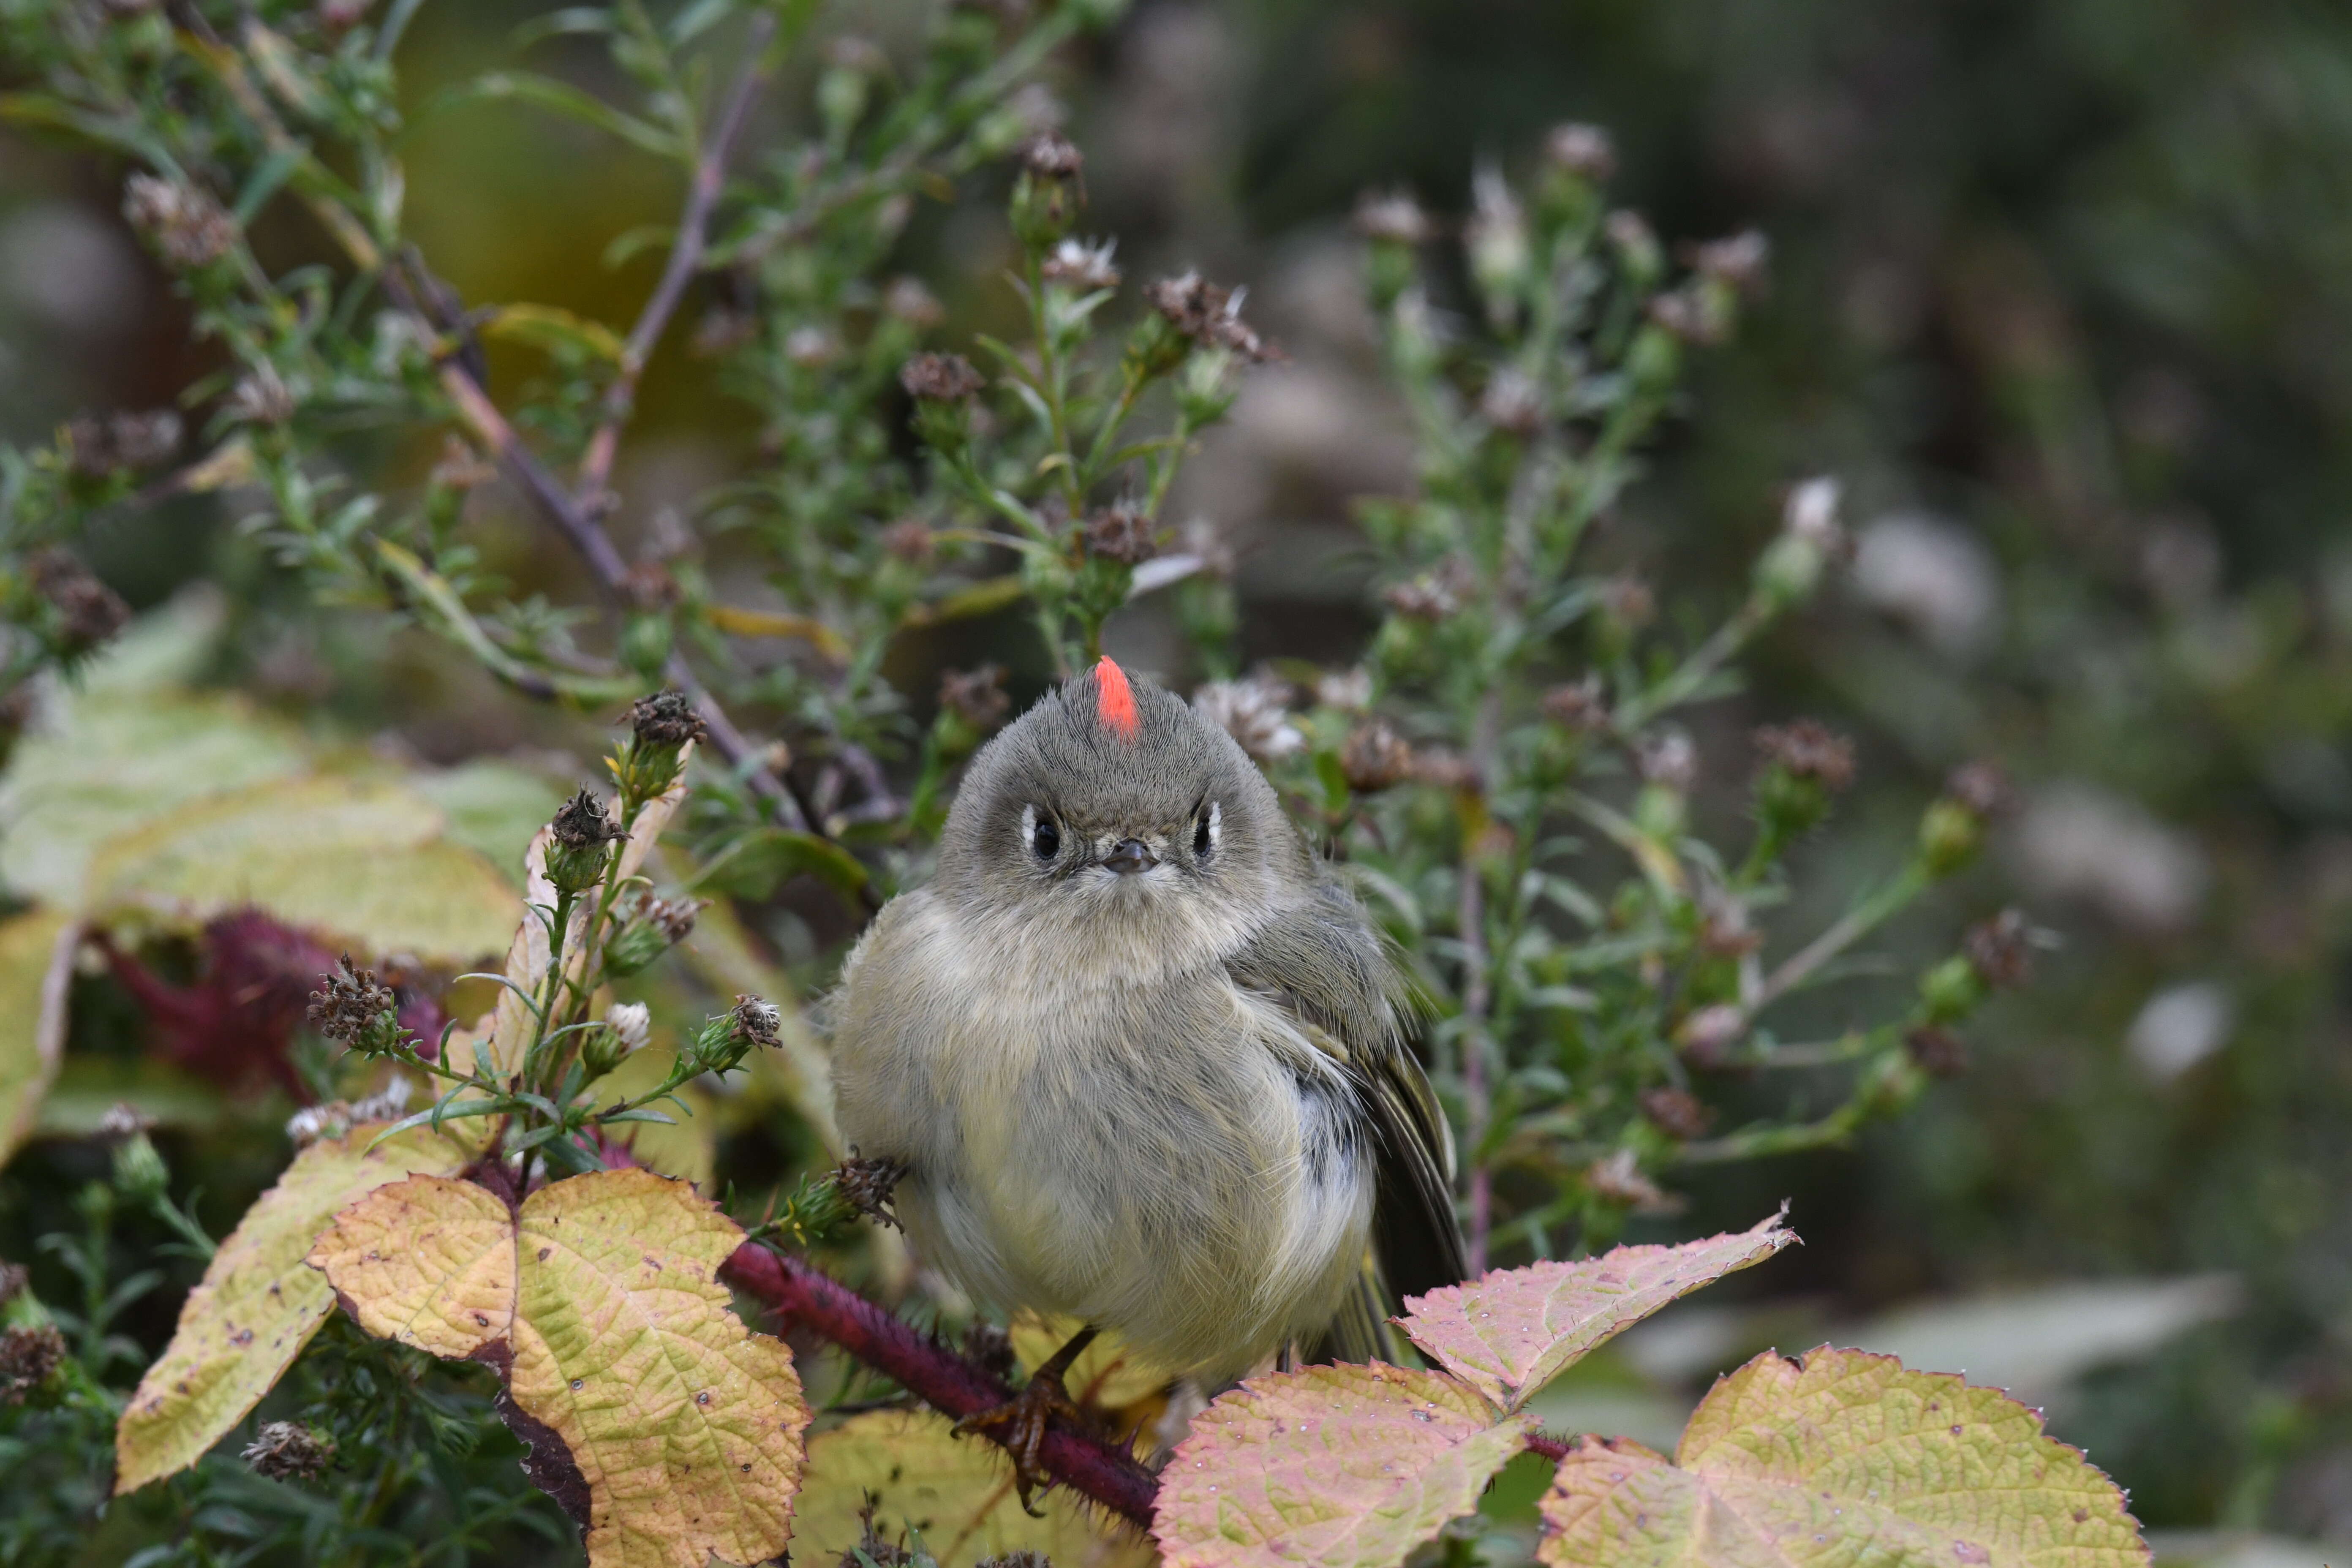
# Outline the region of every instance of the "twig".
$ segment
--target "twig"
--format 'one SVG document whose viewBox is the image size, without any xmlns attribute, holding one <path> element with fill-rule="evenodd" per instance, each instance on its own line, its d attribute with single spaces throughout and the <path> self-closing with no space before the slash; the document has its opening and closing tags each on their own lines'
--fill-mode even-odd
<svg viewBox="0 0 2352 1568">
<path fill-rule="evenodd" d="M 895 1381 L 939 1410 L 958 1419 L 998 1407 L 1012 1396 L 1000 1380 L 856 1293 L 803 1262 L 747 1241 L 720 1268 L 722 1280 L 761 1301 L 786 1321 L 819 1335 Z M 1049 1426 L 1037 1457 L 1055 1479 L 1139 1527 L 1150 1527 L 1158 1481 L 1133 1457 L 1113 1443 L 1056 1423 Z"/>
<path fill-rule="evenodd" d="M 602 505 L 622 429 L 633 411 L 635 390 L 652 353 L 702 262 L 707 248 L 709 223 L 724 184 L 727 162 L 760 82 L 766 73 L 766 53 L 775 27 L 772 16 L 758 16 L 744 45 L 747 57 L 695 167 L 675 240 L 663 274 L 625 342 L 617 374 L 604 394 L 600 423 L 590 438 L 574 489 L 589 505 Z"/>
</svg>

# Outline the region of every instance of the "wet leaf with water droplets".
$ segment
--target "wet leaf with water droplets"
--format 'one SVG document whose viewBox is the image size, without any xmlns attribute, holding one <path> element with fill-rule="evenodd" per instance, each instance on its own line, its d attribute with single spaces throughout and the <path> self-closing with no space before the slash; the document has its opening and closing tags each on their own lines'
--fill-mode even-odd
<svg viewBox="0 0 2352 1568">
<path fill-rule="evenodd" d="M 1806 1568 L 1862 1562 L 2004 1568 L 2144 1568 L 2151 1557 L 2117 1488 L 2079 1452 L 2047 1436 L 2036 1414 L 1999 1391 L 1968 1385 L 1958 1375 L 1908 1371 L 1894 1357 L 1822 1347 L 1798 1363 L 1769 1351 L 1718 1382 L 1692 1417 L 1672 1462 L 1635 1443 L 1586 1440 L 1563 1461 L 1541 1509 L 1548 1531 L 1538 1553 L 1548 1568 Z"/>
<path fill-rule="evenodd" d="M 1604 1342 L 1674 1300 L 1731 1272 L 1766 1259 L 1797 1239 L 1777 1214 L 1750 1229 L 1675 1246 L 1623 1246 L 1596 1258 L 1496 1270 L 1471 1283 L 1445 1288 L 1406 1300 L 1411 1312 L 1399 1321 L 1420 1348 L 1507 1409 L 1515 1409 L 1560 1372 Z"/>
</svg>

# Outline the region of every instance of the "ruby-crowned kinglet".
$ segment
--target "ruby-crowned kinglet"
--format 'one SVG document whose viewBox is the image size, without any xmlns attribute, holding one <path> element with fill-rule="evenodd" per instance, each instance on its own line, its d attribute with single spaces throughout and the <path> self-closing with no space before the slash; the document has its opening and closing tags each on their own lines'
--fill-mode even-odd
<svg viewBox="0 0 2352 1568">
<path fill-rule="evenodd" d="M 1451 1146 L 1444 1118 L 1404 1039 L 1402 983 L 1367 918 L 1287 821 L 1274 791 L 1230 735 L 1161 688 L 1129 679 L 1108 658 L 1030 710 L 974 756 L 947 818 L 933 884 L 891 900 L 850 956 L 835 1006 L 834 1076 L 841 1131 L 865 1154 L 905 1163 L 897 1208 L 919 1257 L 979 1299 L 1113 1329 L 1154 1364 L 1212 1387 L 1286 1347 L 1355 1360 L 1396 1353 L 1381 1336 L 1396 1296 L 1458 1281 L 1464 1264 L 1450 1194 Z"/>
</svg>

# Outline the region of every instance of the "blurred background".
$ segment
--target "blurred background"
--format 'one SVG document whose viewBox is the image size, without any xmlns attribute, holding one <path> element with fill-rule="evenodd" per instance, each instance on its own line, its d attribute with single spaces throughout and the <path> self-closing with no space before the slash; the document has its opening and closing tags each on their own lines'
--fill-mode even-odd
<svg viewBox="0 0 2352 1568">
<path fill-rule="evenodd" d="M 1750 726 L 1808 713 L 1857 737 L 1866 789 L 1807 853 L 1804 881 L 1827 912 L 1895 852 L 1955 763 L 1997 757 L 2020 790 L 1996 855 L 1890 941 L 1922 960 L 1986 911 L 2014 902 L 2051 935 L 2032 978 L 1971 1032 L 1973 1068 L 1854 1147 L 1727 1171 L 1646 1235 L 1744 1226 L 1786 1194 L 1805 1248 L 1643 1330 L 1552 1394 L 1557 1423 L 1670 1437 L 1705 1379 L 1768 1343 L 1859 1342 L 2016 1388 L 2120 1480 L 2173 1555 L 2304 1563 L 2352 1536 L 2352 1047 L 2344 973 L 2352 914 L 2352 17 L 2293 0 L 1587 0 L 1154 2 L 1054 64 L 1052 107 L 1087 155 L 1090 218 L 1134 278 L 1190 266 L 1250 286 L 1251 313 L 1288 356 L 1257 375 L 1171 504 L 1233 532 L 1249 654 L 1343 659 L 1369 628 L 1349 500 L 1410 484 L 1409 449 L 1376 369 L 1348 216 L 1363 190 L 1408 188 L 1434 213 L 1460 215 L 1480 163 L 1522 163 L 1546 127 L 1569 119 L 1608 126 L 1622 165 L 1614 191 L 1673 241 L 1759 228 L 1772 245 L 1770 287 L 1733 344 L 1701 357 L 1690 406 L 1598 549 L 1651 584 L 1664 615 L 1705 618 L 1735 600 L 1787 482 L 1817 472 L 1842 477 L 1858 550 L 1832 595 L 1763 645 L 1747 693 L 1704 716 L 1696 739 L 1722 821 L 1739 809 Z M 119 519 L 88 551 L 100 574 L 142 608 L 206 575 L 257 606 L 238 631 L 239 683 L 293 711 L 324 709 L 377 746 L 434 762 L 591 750 L 587 731 L 510 700 L 425 638 L 306 607 L 236 533 L 233 509 L 198 499 Z M 28 440 L 82 410 L 160 406 L 211 365 L 119 215 L 119 170 L 13 137 L 0 140 L 0 429 Z M 468 300 L 541 300 L 625 327 L 659 261 L 600 266 L 605 238 L 673 215 L 668 173 L 564 121 L 478 102 L 420 119 L 407 151 L 414 234 Z M 649 375 L 615 531 L 637 539 L 740 453 L 743 422 L 686 364 L 683 331 Z M 1008 315 L 1000 170 L 919 216 L 908 255 L 950 308 L 949 341 Z M 521 5 L 426 5 L 402 47 L 411 100 L 503 58 Z M 568 560 L 488 500 L 493 566 L 560 599 L 581 595 Z M 899 689 L 928 696 L 933 665 L 1027 656 L 1011 626 L 903 647 Z M 1153 668 L 1178 658 L 1171 633 L 1142 616 L 1113 626 L 1112 650 Z M 837 7 L 843 27 L 887 41 L 916 15 L 897 2 Z M 773 135 L 806 94 L 780 91 L 764 109 Z"/>
</svg>

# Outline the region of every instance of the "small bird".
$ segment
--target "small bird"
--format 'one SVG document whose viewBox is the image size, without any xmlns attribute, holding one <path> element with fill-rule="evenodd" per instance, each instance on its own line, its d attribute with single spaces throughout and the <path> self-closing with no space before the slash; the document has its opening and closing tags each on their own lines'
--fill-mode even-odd
<svg viewBox="0 0 2352 1568">
<path fill-rule="evenodd" d="M 1032 708 L 974 756 L 947 817 L 933 883 L 888 902 L 850 956 L 835 1005 L 834 1069 L 839 1126 L 862 1155 L 903 1163 L 896 1206 L 918 1255 L 979 1300 L 1074 1318 L 1087 1324 L 1007 1406 L 968 1420 L 964 1427 L 1009 1426 L 1025 1502 L 1049 1414 L 1074 1417 L 1061 1378 L 1088 1341 L 1109 1329 L 1157 1366 L 1212 1389 L 1278 1352 L 1316 1359 L 1394 1358 L 1384 1319 L 1399 1296 L 1460 1281 L 1465 1265 L 1451 1196 L 1451 1133 L 1406 1040 L 1407 991 L 1366 915 L 1288 821 L 1275 792 L 1234 740 L 1181 700 L 1105 659 Z"/>
</svg>

